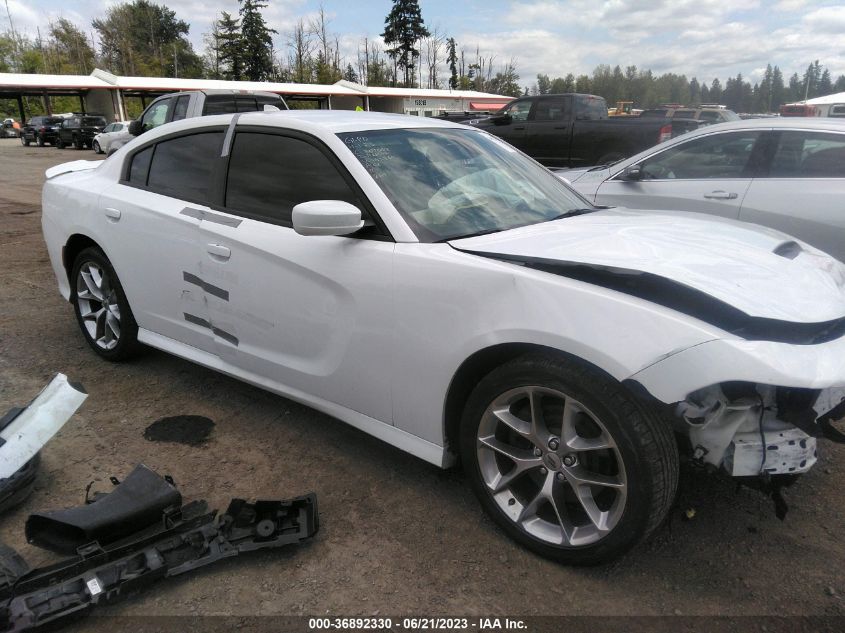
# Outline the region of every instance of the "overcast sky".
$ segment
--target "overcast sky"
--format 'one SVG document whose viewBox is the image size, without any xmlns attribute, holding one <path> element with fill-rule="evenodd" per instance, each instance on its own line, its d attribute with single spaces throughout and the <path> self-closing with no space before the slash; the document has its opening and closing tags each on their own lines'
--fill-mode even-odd
<svg viewBox="0 0 845 633">
<path fill-rule="evenodd" d="M 419 0 L 426 24 L 456 38 L 460 46 L 473 50 L 479 45 L 483 56 L 495 55 L 494 66 L 515 58 L 521 84 L 531 86 L 539 73 L 558 76 L 591 72 L 598 64 L 633 65 L 660 73 L 674 72 L 710 82 L 716 76 L 722 81 L 740 72 L 753 82 L 759 80 L 767 63 L 780 65 L 786 79 L 794 72 L 801 74 L 815 58 L 830 69 L 834 80 L 845 71 L 845 2 L 839 0 L 617 0 Z M 342 50 L 353 63 L 357 43 L 365 36 L 378 37 L 391 4 L 390 0 L 322 0 L 330 21 L 330 30 L 340 36 Z M 34 36 L 37 25 L 44 29 L 49 20 L 64 16 L 91 31 L 90 22 L 118 0 L 7 0 L 15 28 Z M 198 52 L 203 52 L 202 37 L 220 10 L 237 13 L 238 0 L 167 0 L 166 4 L 191 25 L 190 38 Z M 270 0 L 265 16 L 270 26 L 279 31 L 275 47 L 285 48 L 287 34 L 298 17 L 311 17 L 320 5 L 319 0 Z M 0 28 L 8 26 L 8 18 L 3 11 Z"/>
</svg>

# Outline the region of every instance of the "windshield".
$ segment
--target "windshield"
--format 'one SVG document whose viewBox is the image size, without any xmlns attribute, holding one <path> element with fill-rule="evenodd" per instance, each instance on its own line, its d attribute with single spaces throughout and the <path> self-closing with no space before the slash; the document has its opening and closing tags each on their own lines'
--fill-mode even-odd
<svg viewBox="0 0 845 633">
<path fill-rule="evenodd" d="M 395 206 L 421 241 L 432 242 L 503 230 L 551 220 L 591 205 L 553 174 L 496 137 L 473 129 L 400 129 L 363 131 L 338 134 Z"/>
<path fill-rule="evenodd" d="M 105 118 L 101 117 L 90 116 L 88 117 L 82 117 L 82 125 L 87 126 L 105 126 L 106 122 Z"/>
</svg>

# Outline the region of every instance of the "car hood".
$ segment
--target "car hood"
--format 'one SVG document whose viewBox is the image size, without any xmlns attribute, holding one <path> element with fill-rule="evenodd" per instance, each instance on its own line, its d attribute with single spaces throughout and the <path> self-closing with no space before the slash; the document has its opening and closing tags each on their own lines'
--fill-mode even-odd
<svg viewBox="0 0 845 633">
<path fill-rule="evenodd" d="M 583 271 L 600 271 L 602 281 L 595 282 L 615 290 L 648 280 L 651 290 L 637 295 L 673 308 L 683 301 L 701 302 L 703 296 L 715 299 L 706 309 L 728 311 L 734 309 L 747 316 L 761 319 L 812 324 L 824 323 L 845 318 L 845 265 L 818 250 L 783 233 L 755 225 L 696 214 L 614 208 L 483 236 L 454 240 L 449 243 L 458 250 L 514 262 L 588 281 L 593 279 Z"/>
</svg>

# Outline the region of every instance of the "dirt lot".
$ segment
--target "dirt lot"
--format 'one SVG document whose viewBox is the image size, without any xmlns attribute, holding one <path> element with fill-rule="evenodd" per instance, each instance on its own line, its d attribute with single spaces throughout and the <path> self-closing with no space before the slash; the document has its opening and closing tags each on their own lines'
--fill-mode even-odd
<svg viewBox="0 0 845 633">
<path fill-rule="evenodd" d="M 511 543 L 484 517 L 461 473 L 441 471 L 320 413 L 152 349 L 133 363 L 112 365 L 98 359 L 79 334 L 70 305 L 59 297 L 40 232 L 40 192 L 45 168 L 64 161 L 94 157 L 92 152 L 31 147 L 0 140 L 0 411 L 27 401 L 59 371 L 84 384 L 91 395 L 80 411 L 45 449 L 36 491 L 24 505 L 0 519 L 0 537 L 36 565 L 51 560 L 50 555 L 25 543 L 22 526 L 29 512 L 79 504 L 89 481 L 105 491 L 109 475 L 124 476 L 138 461 L 174 477 L 186 499 L 206 498 L 214 508 L 224 506 L 232 496 L 279 498 L 314 491 L 319 495 L 322 529 L 313 544 L 284 551 L 261 552 L 158 584 L 145 592 L 101 611 L 112 615 L 189 614 L 420 615 L 845 615 L 845 488 L 845 447 L 823 443 L 819 465 L 786 493 L 791 512 L 783 523 L 774 516 L 770 500 L 751 490 L 736 491 L 730 481 L 685 471 L 679 507 L 653 540 L 613 565 L 594 569 L 570 569 L 542 560 Z M 204 416 L 216 423 L 207 442 L 199 446 L 146 440 L 143 431 L 159 418 L 184 414 Z M 85 630 L 111 631 L 111 623 L 91 619 Z M 686 509 L 696 510 L 691 521 L 683 517 Z"/>
</svg>

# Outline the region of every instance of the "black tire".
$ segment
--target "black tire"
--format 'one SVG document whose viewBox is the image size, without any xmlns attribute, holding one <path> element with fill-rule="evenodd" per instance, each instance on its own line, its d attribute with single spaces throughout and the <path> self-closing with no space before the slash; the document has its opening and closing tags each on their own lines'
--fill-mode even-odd
<svg viewBox="0 0 845 633">
<path fill-rule="evenodd" d="M 79 136 L 74 136 L 73 139 L 73 145 L 75 149 L 79 150 L 83 149 L 84 145 L 83 141 L 82 140 Z"/>
<path fill-rule="evenodd" d="M 135 355 L 140 347 L 137 338 L 138 328 L 118 277 L 105 254 L 99 248 L 89 247 L 80 252 L 73 264 L 70 280 L 71 290 L 71 300 L 80 330 L 91 348 L 104 359 L 116 362 L 128 359 Z M 116 342 L 113 347 L 107 348 L 96 340 L 89 331 L 82 310 L 78 289 L 81 268 L 91 263 L 100 269 L 108 277 L 109 302 L 119 307 L 119 337 L 110 336 Z M 104 305 L 102 300 L 92 300 L 94 304 Z"/>
<path fill-rule="evenodd" d="M 605 563 L 619 557 L 650 535 L 666 517 L 674 500 L 678 479 L 678 448 L 669 423 L 638 401 L 611 377 L 576 359 L 529 353 L 498 367 L 479 382 L 466 404 L 460 430 L 461 457 L 474 491 L 485 511 L 510 537 L 541 556 L 569 565 L 593 565 Z M 526 531 L 526 523 L 510 517 L 499 504 L 506 500 L 508 506 L 515 505 L 521 484 L 534 485 L 538 470 L 528 471 L 515 478 L 507 488 L 505 498 L 500 491 L 497 502 L 482 473 L 479 454 L 483 454 L 479 433 L 489 406 L 510 391 L 535 387 L 565 394 L 599 421 L 616 446 L 604 452 L 613 454 L 613 460 L 621 459 L 620 478 L 626 487 L 626 495 L 616 511 L 616 521 L 608 531 L 590 543 L 574 545 L 550 542 Z M 568 520 L 577 518 L 578 503 L 573 493 L 575 487 L 563 472 L 555 472 L 556 479 L 556 503 Z M 542 510 L 558 510 L 540 500 L 535 518 L 539 518 Z M 553 477 L 551 469 L 543 467 L 539 472 L 544 482 Z M 560 437 L 560 451 L 548 451 L 560 456 L 570 450 Z M 592 469 L 583 456 L 582 463 L 576 462 L 576 468 Z M 548 465 L 544 452 L 540 465 Z M 495 460 L 505 459 L 493 452 Z M 596 454 L 591 448 L 587 453 Z"/>
<path fill-rule="evenodd" d="M 93 150 L 94 150 L 96 154 L 101 154 L 103 153 L 100 146 L 99 142 L 95 141 L 93 143 Z"/>
<path fill-rule="evenodd" d="M 30 141 L 23 136 L 21 136 L 21 142 L 23 146 L 27 146 L 27 148 L 30 144 Z"/>
<path fill-rule="evenodd" d="M 39 136 L 37 138 L 37 145 L 40 147 L 44 147 L 45 143 L 43 137 Z"/>
<path fill-rule="evenodd" d="M 55 147 L 59 149 L 64 149 L 65 146 L 64 142 L 61 137 L 57 137 L 55 144 Z"/>
</svg>

